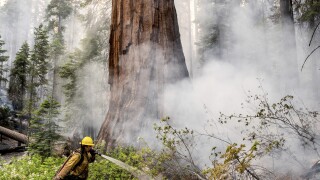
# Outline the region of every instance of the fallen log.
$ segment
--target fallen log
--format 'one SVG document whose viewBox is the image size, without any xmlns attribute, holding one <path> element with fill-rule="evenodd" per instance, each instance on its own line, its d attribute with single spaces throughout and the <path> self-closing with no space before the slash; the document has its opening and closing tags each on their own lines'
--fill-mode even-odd
<svg viewBox="0 0 320 180">
<path fill-rule="evenodd" d="M 28 140 L 27 136 L 23 134 L 17 132 L 3 127 L 1 125 L 0 128 L 0 134 L 4 135 L 5 136 L 15 140 L 22 143 L 27 144 Z"/>
</svg>

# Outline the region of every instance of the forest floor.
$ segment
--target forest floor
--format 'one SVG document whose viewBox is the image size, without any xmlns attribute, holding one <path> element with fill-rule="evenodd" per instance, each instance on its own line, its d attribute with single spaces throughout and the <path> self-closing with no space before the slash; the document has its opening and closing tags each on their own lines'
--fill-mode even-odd
<svg viewBox="0 0 320 180">
<path fill-rule="evenodd" d="M 0 164 L 3 159 L 5 163 L 9 163 L 11 160 L 13 158 L 22 156 L 26 154 L 26 151 L 16 150 L 18 151 L 9 152 L 0 154 Z M 18 147 L 18 142 L 9 138 L 2 136 L 2 138 L 0 140 L 0 151 L 8 149 L 12 149 Z"/>
</svg>

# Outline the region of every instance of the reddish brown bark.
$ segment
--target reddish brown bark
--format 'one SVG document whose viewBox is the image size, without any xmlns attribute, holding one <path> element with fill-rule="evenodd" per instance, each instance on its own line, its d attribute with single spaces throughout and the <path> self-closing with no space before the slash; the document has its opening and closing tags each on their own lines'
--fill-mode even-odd
<svg viewBox="0 0 320 180">
<path fill-rule="evenodd" d="M 113 0 L 112 5 L 112 17 L 110 41 L 109 72 L 109 80 L 111 91 L 110 106 L 105 120 L 100 130 L 98 137 L 99 141 L 106 140 L 110 146 L 115 142 L 124 143 L 131 137 L 135 137 L 139 131 L 143 131 L 143 127 L 151 123 L 155 119 L 159 119 L 163 116 L 161 94 L 166 86 L 188 77 L 188 74 L 182 49 L 175 7 L 174 6 L 174 0 Z"/>
</svg>

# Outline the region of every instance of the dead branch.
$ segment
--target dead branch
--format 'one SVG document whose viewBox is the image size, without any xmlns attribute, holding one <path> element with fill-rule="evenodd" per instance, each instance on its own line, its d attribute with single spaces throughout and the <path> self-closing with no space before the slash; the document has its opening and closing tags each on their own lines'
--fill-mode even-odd
<svg viewBox="0 0 320 180">
<path fill-rule="evenodd" d="M 312 51 L 307 57 L 304 62 L 301 68 L 301 72 L 308 58 L 319 48 L 320 48 L 320 45 Z"/>
<path fill-rule="evenodd" d="M 319 22 L 314 30 L 310 40 L 309 45 L 310 46 L 315 33 L 317 29 L 320 24 L 320 20 Z"/>
</svg>

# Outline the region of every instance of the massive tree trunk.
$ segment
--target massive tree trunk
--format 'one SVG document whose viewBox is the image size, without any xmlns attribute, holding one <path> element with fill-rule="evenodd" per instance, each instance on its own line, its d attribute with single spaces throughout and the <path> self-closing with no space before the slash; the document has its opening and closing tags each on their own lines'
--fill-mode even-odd
<svg viewBox="0 0 320 180">
<path fill-rule="evenodd" d="M 112 0 L 112 17 L 110 41 L 109 72 L 109 81 L 111 89 L 110 106 L 105 120 L 100 130 L 98 137 L 98 141 L 105 140 L 111 147 L 115 142 L 123 144 L 130 143 L 130 140 L 135 139 L 148 125 L 153 124 L 152 120 L 159 119 L 163 116 L 163 107 L 162 92 L 166 86 L 188 77 L 188 72 L 186 66 L 181 44 L 176 12 L 174 5 L 174 0 Z"/>
</svg>

